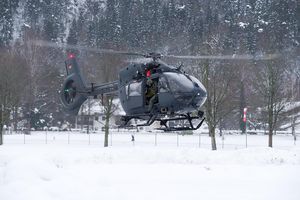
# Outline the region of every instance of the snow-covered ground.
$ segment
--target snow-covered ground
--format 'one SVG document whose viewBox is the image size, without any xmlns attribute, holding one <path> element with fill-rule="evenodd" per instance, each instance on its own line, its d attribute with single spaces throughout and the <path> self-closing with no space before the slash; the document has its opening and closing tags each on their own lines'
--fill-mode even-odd
<svg viewBox="0 0 300 200">
<path fill-rule="evenodd" d="M 196 133 L 192 135 L 181 135 L 172 133 L 154 132 L 151 133 L 147 132 L 138 132 L 133 131 L 119 132 L 115 131 L 110 131 L 109 144 L 110 146 L 125 147 L 134 146 L 151 147 L 155 146 L 162 147 L 193 147 L 211 149 L 211 140 L 207 134 L 203 134 Z M 90 145 L 103 146 L 104 140 L 104 136 L 103 132 L 99 133 L 86 134 L 77 132 L 72 132 L 40 131 L 42 132 L 32 131 L 30 135 L 18 134 L 4 134 L 4 144 L 51 144 L 49 145 L 57 144 L 64 145 L 68 144 L 73 145 Z M 268 136 L 263 134 L 259 135 L 249 135 L 231 134 L 225 133 L 224 137 L 216 136 L 217 145 L 218 149 L 222 149 L 226 150 L 233 149 L 242 149 L 246 147 L 266 147 L 268 143 Z M 290 134 L 278 134 L 273 136 L 273 145 L 275 148 L 288 149 L 296 145 L 300 145 L 300 143 L 294 140 L 294 136 Z M 135 139 L 135 143 L 131 143 L 131 135 L 134 135 Z M 298 133 L 296 138 L 300 139 L 300 134 Z"/>
<path fill-rule="evenodd" d="M 35 133 L 25 136 L 25 146 L 24 143 L 24 135 L 4 135 L 4 145 L 0 147 L 0 200 L 71 200 L 128 199 L 132 200 L 139 199 L 185 199 L 189 200 L 193 199 L 252 200 L 278 200 L 286 199 L 295 200 L 300 200 L 300 149 L 298 144 L 294 145 L 292 136 L 286 135 L 278 135 L 274 137 L 274 148 L 266 148 L 267 136 L 248 136 L 248 148 L 245 148 L 245 136 L 231 135 L 225 136 L 224 150 L 219 143 L 219 151 L 210 151 L 209 146 L 209 136 L 180 136 L 169 134 L 148 134 L 135 133 L 135 145 L 130 141 L 131 134 L 115 133 L 110 141 L 110 147 L 102 148 L 102 134 L 93 134 L 89 137 L 85 134 L 54 133 L 56 134 Z M 218 137 L 218 143 L 222 142 L 222 138 Z"/>
</svg>

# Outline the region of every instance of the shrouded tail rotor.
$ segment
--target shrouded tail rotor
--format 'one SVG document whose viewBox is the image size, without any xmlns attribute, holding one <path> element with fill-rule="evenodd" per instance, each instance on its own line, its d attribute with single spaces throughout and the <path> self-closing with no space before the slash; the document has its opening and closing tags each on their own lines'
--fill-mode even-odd
<svg viewBox="0 0 300 200">
<path fill-rule="evenodd" d="M 60 98 L 63 106 L 66 112 L 70 114 L 77 114 L 82 104 L 84 103 L 88 96 L 87 91 L 86 93 L 87 89 L 85 82 L 82 77 L 78 66 L 75 57 L 71 54 L 66 62 L 66 67 L 67 73 L 68 75 L 63 84 Z"/>
<path fill-rule="evenodd" d="M 64 98 L 66 102 L 67 103 L 69 104 L 74 102 L 74 100 L 76 96 L 76 88 L 75 84 L 73 80 L 69 80 L 66 84 L 64 89 L 63 92 Z"/>
</svg>

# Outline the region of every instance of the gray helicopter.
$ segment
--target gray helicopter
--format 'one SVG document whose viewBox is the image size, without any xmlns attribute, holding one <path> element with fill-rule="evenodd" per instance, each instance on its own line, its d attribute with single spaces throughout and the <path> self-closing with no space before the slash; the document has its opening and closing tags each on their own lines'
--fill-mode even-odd
<svg viewBox="0 0 300 200">
<path fill-rule="evenodd" d="M 152 58 L 152 61 L 145 63 L 132 63 L 120 70 L 119 75 L 119 80 L 113 82 L 97 85 L 92 85 L 88 86 L 85 82 L 81 74 L 74 55 L 70 54 L 66 62 L 66 70 L 68 75 L 63 84 L 61 95 L 61 100 L 66 111 L 73 114 L 77 114 L 81 106 L 89 96 L 94 96 L 113 93 L 117 93 L 126 115 L 122 116 L 123 126 L 126 127 L 131 119 L 139 119 L 147 121 L 142 124 L 138 124 L 138 126 L 148 126 L 157 120 L 165 127 L 161 129 L 166 131 L 173 130 L 194 130 L 199 128 L 204 121 L 203 112 L 199 110 L 206 100 L 207 94 L 206 90 L 199 80 L 194 77 L 183 72 L 179 69 L 168 65 L 158 60 L 160 56 L 159 54 L 150 54 L 146 56 Z M 178 127 L 169 127 L 167 122 L 172 121 L 177 121 L 179 120 L 188 120 L 190 126 Z M 191 121 L 195 119 L 200 119 L 200 122 L 195 127 Z"/>
<path fill-rule="evenodd" d="M 92 51 L 99 53 L 117 54 L 129 56 L 141 56 L 152 59 L 145 63 L 133 62 L 122 68 L 119 73 L 119 80 L 107 83 L 87 85 L 81 73 L 74 54 L 69 54 L 65 64 L 67 76 L 64 81 L 60 95 L 61 102 L 66 112 L 77 115 L 82 104 L 86 101 L 89 96 L 96 97 L 100 95 L 117 94 L 119 98 L 126 115 L 121 118 L 123 122 L 122 127 L 129 127 L 131 119 L 138 119 L 146 122 L 136 126 L 149 126 L 156 121 L 160 122 L 161 130 L 167 131 L 188 130 L 195 130 L 199 128 L 205 120 L 204 113 L 201 109 L 207 98 L 207 91 L 201 82 L 196 78 L 182 71 L 180 67 L 173 67 L 161 61 L 162 55 L 157 53 L 143 54 L 109 50 L 110 49 L 102 49 L 90 48 L 71 45 L 58 46 L 58 44 L 41 41 L 33 41 L 34 45 L 53 47 L 60 47 L 79 50 Z M 184 56 L 164 55 L 164 57 L 182 59 L 213 59 L 226 60 L 231 59 L 248 60 L 252 59 L 257 60 L 267 60 L 272 59 L 277 56 L 269 55 L 257 57 L 250 55 L 210 56 Z M 181 126 L 170 126 L 168 122 L 173 121 L 179 121 L 185 120 L 187 125 Z M 194 126 L 194 121 L 198 122 Z"/>
</svg>

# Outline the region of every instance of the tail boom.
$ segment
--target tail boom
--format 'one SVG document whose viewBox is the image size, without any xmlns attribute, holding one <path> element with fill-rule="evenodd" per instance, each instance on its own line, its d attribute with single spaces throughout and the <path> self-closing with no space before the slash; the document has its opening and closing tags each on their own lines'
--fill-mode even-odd
<svg viewBox="0 0 300 200">
<path fill-rule="evenodd" d="M 118 81 L 111 82 L 98 85 L 91 84 L 91 86 L 87 86 L 87 85 L 81 74 L 79 67 L 74 56 L 69 57 L 69 59 L 65 62 L 66 66 L 67 76 L 63 84 L 60 97 L 64 110 L 68 113 L 73 115 L 77 115 L 81 106 L 87 99 L 90 96 L 96 97 L 96 96 L 104 94 L 111 94 L 117 92 L 118 88 Z"/>
</svg>

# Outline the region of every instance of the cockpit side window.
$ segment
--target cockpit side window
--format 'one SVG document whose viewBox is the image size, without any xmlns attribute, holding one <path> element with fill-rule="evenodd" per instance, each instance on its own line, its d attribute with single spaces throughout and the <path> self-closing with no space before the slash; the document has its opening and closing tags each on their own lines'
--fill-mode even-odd
<svg viewBox="0 0 300 200">
<path fill-rule="evenodd" d="M 164 76 L 161 76 L 159 79 L 159 85 L 158 83 L 159 92 L 163 93 L 164 92 L 168 92 L 170 91 L 167 80 Z"/>
<path fill-rule="evenodd" d="M 141 81 L 139 82 L 135 81 L 131 83 L 130 84 L 128 90 L 128 95 L 131 96 L 141 96 L 142 94 L 142 83 Z"/>
</svg>

